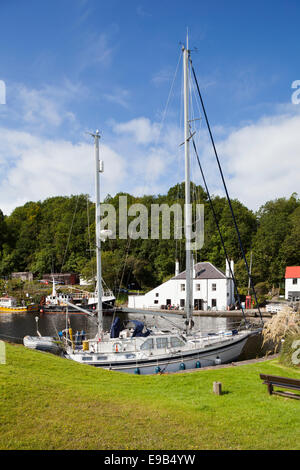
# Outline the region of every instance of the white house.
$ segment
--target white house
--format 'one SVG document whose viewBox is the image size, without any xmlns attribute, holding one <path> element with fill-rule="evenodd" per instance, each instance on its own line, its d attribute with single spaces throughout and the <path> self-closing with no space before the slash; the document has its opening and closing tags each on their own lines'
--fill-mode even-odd
<svg viewBox="0 0 300 470">
<path fill-rule="evenodd" d="M 286 267 L 285 276 L 285 299 L 291 301 L 299 301 L 300 299 L 300 266 L 288 266 L 290 267 Z"/>
<path fill-rule="evenodd" d="M 193 296 L 194 308 L 198 310 L 226 310 L 226 307 L 234 303 L 234 284 L 230 274 L 230 270 L 226 261 L 226 270 L 225 274 L 209 262 L 199 262 L 193 266 Z M 129 295 L 128 300 L 128 308 L 141 308 L 145 309 L 154 308 L 160 308 L 163 306 L 174 306 L 183 309 L 185 305 L 186 295 L 186 271 L 179 273 L 179 263 L 176 261 L 175 275 L 174 277 L 150 291 L 144 295 Z M 231 260 L 231 271 L 234 272 L 234 264 Z"/>
</svg>

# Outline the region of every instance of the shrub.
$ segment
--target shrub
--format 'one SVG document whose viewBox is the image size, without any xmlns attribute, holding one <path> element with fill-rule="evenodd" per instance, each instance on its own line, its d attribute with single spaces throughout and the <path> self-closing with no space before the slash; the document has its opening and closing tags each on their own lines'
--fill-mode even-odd
<svg viewBox="0 0 300 470">
<path fill-rule="evenodd" d="M 283 340 L 280 354 L 279 358 L 279 362 L 288 367 L 300 368 L 300 333 L 298 334 L 290 335 Z"/>
<path fill-rule="evenodd" d="M 296 335 L 300 335 L 300 314 L 287 307 L 273 316 L 270 320 L 265 323 L 262 333 L 263 337 L 263 344 L 270 342 L 274 343 L 275 348 L 275 352 L 279 350 L 280 345 L 282 344 L 282 340 L 287 340 L 287 338 L 292 337 Z"/>
</svg>

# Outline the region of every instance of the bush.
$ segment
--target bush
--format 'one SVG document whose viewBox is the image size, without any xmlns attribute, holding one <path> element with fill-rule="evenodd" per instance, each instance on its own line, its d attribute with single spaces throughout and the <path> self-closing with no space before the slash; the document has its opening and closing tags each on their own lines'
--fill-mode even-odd
<svg viewBox="0 0 300 470">
<path fill-rule="evenodd" d="M 291 308 L 286 308 L 275 315 L 268 321 L 265 324 L 262 333 L 264 339 L 263 344 L 264 344 L 270 341 L 275 345 L 275 351 L 279 350 L 280 345 L 282 344 L 282 340 L 287 340 L 287 338 L 292 337 L 299 335 L 300 337 L 300 314 L 296 312 L 293 312 Z"/>
<path fill-rule="evenodd" d="M 280 363 L 288 367 L 300 368 L 300 334 L 295 334 L 287 337 L 282 341 L 282 345 L 279 360 Z"/>
<path fill-rule="evenodd" d="M 257 296 L 263 296 L 268 294 L 270 289 L 269 283 L 267 282 L 261 282 L 255 285 L 255 290 L 257 294 Z"/>
</svg>

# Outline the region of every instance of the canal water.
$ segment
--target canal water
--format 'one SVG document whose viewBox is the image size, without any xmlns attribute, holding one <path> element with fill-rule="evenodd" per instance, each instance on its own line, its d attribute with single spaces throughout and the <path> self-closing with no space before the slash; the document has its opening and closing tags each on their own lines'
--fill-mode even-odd
<svg viewBox="0 0 300 470">
<path fill-rule="evenodd" d="M 37 327 L 36 316 L 38 319 L 38 329 L 42 336 L 57 336 L 58 332 L 68 327 L 66 314 L 62 313 L 49 313 L 45 314 L 29 313 L 4 313 L 0 312 L 0 340 L 22 344 L 24 336 L 28 335 L 37 336 Z M 169 328 L 173 326 L 179 326 L 184 327 L 184 320 L 181 315 L 171 314 L 163 315 L 163 319 L 160 315 L 143 315 L 119 313 L 118 314 L 124 326 L 131 320 L 135 319 L 144 322 L 147 327 Z M 207 333 L 227 330 L 237 328 L 240 322 L 237 318 L 207 317 L 198 317 L 193 317 L 196 329 L 200 329 L 203 333 Z M 88 337 L 93 337 L 97 331 L 97 327 L 96 318 L 83 314 L 68 314 L 70 325 L 74 332 L 84 330 Z M 249 338 L 238 360 L 245 360 L 263 356 L 265 352 L 262 347 L 262 339 L 260 334 Z M 105 330 L 109 331 L 113 318 L 113 314 L 105 314 L 103 318 L 103 325 Z"/>
</svg>

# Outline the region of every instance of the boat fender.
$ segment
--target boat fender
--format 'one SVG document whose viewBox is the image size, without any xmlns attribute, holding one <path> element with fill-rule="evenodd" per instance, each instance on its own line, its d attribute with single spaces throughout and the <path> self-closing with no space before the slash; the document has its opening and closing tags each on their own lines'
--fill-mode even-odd
<svg viewBox="0 0 300 470">
<path fill-rule="evenodd" d="M 202 362 L 198 361 L 196 363 L 196 368 L 201 368 L 201 363 Z"/>
<path fill-rule="evenodd" d="M 180 370 L 185 370 L 186 367 L 184 363 L 182 363 L 184 362 L 180 363 Z"/>
<path fill-rule="evenodd" d="M 155 372 L 156 374 L 160 372 L 161 370 L 161 369 L 158 365 L 155 369 Z"/>
<path fill-rule="evenodd" d="M 121 343 L 117 342 L 113 344 L 113 352 L 116 352 L 117 353 L 122 351 L 122 347 Z"/>
<path fill-rule="evenodd" d="M 140 369 L 138 368 L 137 367 L 134 371 L 134 373 L 139 375 L 140 373 Z"/>
</svg>

